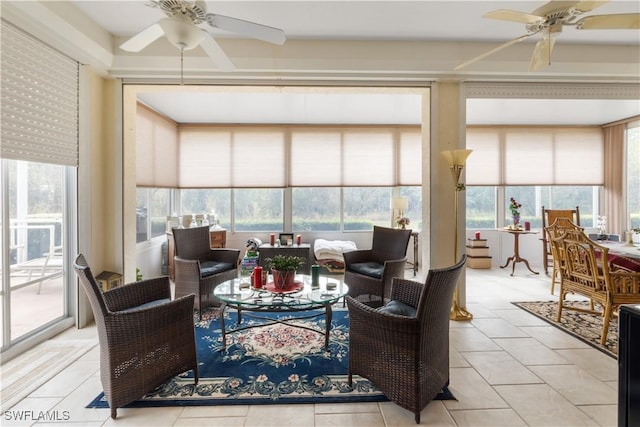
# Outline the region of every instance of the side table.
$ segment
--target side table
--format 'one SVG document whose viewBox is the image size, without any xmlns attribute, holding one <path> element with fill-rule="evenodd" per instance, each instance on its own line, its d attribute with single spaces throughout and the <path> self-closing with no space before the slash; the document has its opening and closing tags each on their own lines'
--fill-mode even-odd
<svg viewBox="0 0 640 427">
<path fill-rule="evenodd" d="M 513 262 L 511 276 L 513 276 L 515 268 L 516 263 L 520 262 L 524 263 L 529 271 L 535 274 L 539 274 L 539 272 L 533 271 L 530 266 L 528 261 L 520 256 L 519 251 L 519 236 L 523 234 L 537 234 L 537 231 L 531 231 L 519 229 L 499 229 L 499 231 L 506 232 L 514 236 L 514 255 L 508 258 L 504 265 L 499 266 L 502 268 L 504 268 L 508 266 L 510 262 Z"/>
<path fill-rule="evenodd" d="M 305 264 L 298 270 L 298 274 L 310 274 L 312 262 L 311 251 L 311 245 L 307 243 L 303 243 L 299 245 L 295 244 L 288 246 L 272 246 L 268 243 L 259 246 L 258 250 L 259 252 L 259 264 L 264 267 L 264 260 L 273 256 L 278 255 L 298 256 L 305 259 Z"/>
</svg>

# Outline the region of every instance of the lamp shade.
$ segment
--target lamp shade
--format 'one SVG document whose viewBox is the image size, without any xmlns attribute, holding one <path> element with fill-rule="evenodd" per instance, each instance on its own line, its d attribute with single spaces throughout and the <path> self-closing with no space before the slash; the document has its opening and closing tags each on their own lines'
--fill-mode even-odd
<svg viewBox="0 0 640 427">
<path fill-rule="evenodd" d="M 408 199 L 405 197 L 399 197 L 397 198 L 392 198 L 391 203 L 391 208 L 393 209 L 404 210 L 408 209 Z"/>
<path fill-rule="evenodd" d="M 447 150 L 442 152 L 442 154 L 446 159 L 449 166 L 460 165 L 464 166 L 466 160 L 473 150 L 469 149 L 458 149 L 456 150 Z"/>
</svg>

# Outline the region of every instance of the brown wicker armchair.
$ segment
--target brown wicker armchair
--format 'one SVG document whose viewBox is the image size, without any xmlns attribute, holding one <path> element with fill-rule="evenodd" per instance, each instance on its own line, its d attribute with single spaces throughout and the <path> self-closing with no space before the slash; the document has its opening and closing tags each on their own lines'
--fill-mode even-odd
<svg viewBox="0 0 640 427">
<path fill-rule="evenodd" d="M 408 279 L 393 278 L 391 300 L 383 308 L 375 309 L 364 304 L 349 296 L 345 297 L 349 308 L 350 328 L 349 353 L 349 372 L 348 381 L 351 386 L 353 374 L 367 378 L 392 401 L 414 413 L 416 423 L 420 423 L 420 412 L 449 382 L 449 316 L 455 287 L 467 256 L 463 255 L 462 259 L 452 267 L 429 270 L 425 285 Z"/>
<path fill-rule="evenodd" d="M 220 283 L 238 277 L 238 263 L 240 259 L 240 251 L 235 249 L 212 249 L 210 245 L 209 227 L 173 228 L 173 235 L 175 246 L 174 268 L 175 272 L 175 298 L 194 293 L 196 295 L 195 306 L 199 313 L 202 308 L 213 305 L 219 305 L 219 301 L 215 300 L 213 296 L 213 290 Z"/>
<path fill-rule="evenodd" d="M 74 269 L 90 302 L 96 322 L 100 347 L 100 374 L 105 396 L 111 409 L 111 418 L 116 419 L 117 409 L 142 397 L 174 376 L 193 369 L 196 385 L 198 381 L 198 372 L 193 315 L 194 294 L 171 301 L 170 281 L 167 276 L 140 281 L 115 288 L 102 293 L 84 257 L 81 253 L 74 262 Z"/>
<path fill-rule="evenodd" d="M 372 249 L 350 251 L 343 254 L 345 266 L 344 282 L 349 286 L 349 295 L 355 297 L 366 295 L 379 297 L 381 302 L 389 298 L 391 282 L 393 277 L 404 277 L 404 272 L 407 259 L 406 254 L 408 243 L 412 231 L 408 229 L 396 229 L 374 226 L 372 244 Z"/>
<path fill-rule="evenodd" d="M 640 272 L 634 272 L 612 266 L 607 248 L 594 242 L 580 229 L 567 230 L 562 236 L 553 240 L 563 250 L 564 262 L 564 267 L 560 269 L 561 279 L 557 321 L 561 322 L 562 310 L 566 309 L 601 314 L 603 318 L 603 326 L 601 336 L 601 345 L 605 345 L 611 318 L 618 307 L 623 304 L 640 304 Z M 575 293 L 588 298 L 594 303 L 601 307 L 602 311 L 587 309 L 577 308 L 565 303 L 565 298 L 568 293 Z"/>
</svg>

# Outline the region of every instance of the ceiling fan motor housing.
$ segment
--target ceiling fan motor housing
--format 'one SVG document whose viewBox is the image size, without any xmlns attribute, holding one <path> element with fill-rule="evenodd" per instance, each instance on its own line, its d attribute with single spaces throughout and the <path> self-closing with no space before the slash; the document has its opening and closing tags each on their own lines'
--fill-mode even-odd
<svg viewBox="0 0 640 427">
<path fill-rule="evenodd" d="M 172 17 L 182 15 L 195 25 L 203 22 L 206 20 L 206 6 L 203 0 L 192 1 L 184 0 L 154 0 L 152 5 L 160 8 L 167 16 Z"/>
</svg>

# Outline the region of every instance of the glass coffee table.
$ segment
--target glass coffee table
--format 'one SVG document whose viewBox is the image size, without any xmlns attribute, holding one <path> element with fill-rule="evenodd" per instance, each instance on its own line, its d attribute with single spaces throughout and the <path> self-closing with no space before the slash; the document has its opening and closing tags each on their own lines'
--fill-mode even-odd
<svg viewBox="0 0 640 427">
<path fill-rule="evenodd" d="M 293 287 L 284 291 L 275 289 L 272 281 L 267 280 L 266 286 L 259 289 L 253 288 L 250 283 L 250 278 L 237 278 L 222 283 L 214 289 L 214 296 L 221 301 L 220 314 L 221 333 L 223 348 L 226 348 L 226 334 L 256 327 L 262 327 L 278 323 L 282 323 L 324 334 L 325 340 L 325 349 L 328 349 L 331 323 L 332 319 L 332 305 L 341 298 L 348 294 L 348 286 L 338 279 L 321 276 L 318 287 L 312 287 L 311 275 L 297 275 Z M 297 320 L 317 317 L 324 314 L 326 327 L 324 332 L 295 323 L 290 322 Z M 237 309 L 237 325 L 227 330 L 225 326 L 224 313 L 227 308 Z M 275 319 L 263 316 L 258 313 L 293 313 L 296 312 L 308 312 L 307 315 Z M 265 322 L 240 326 L 243 311 L 252 313 L 247 315 Z"/>
</svg>

